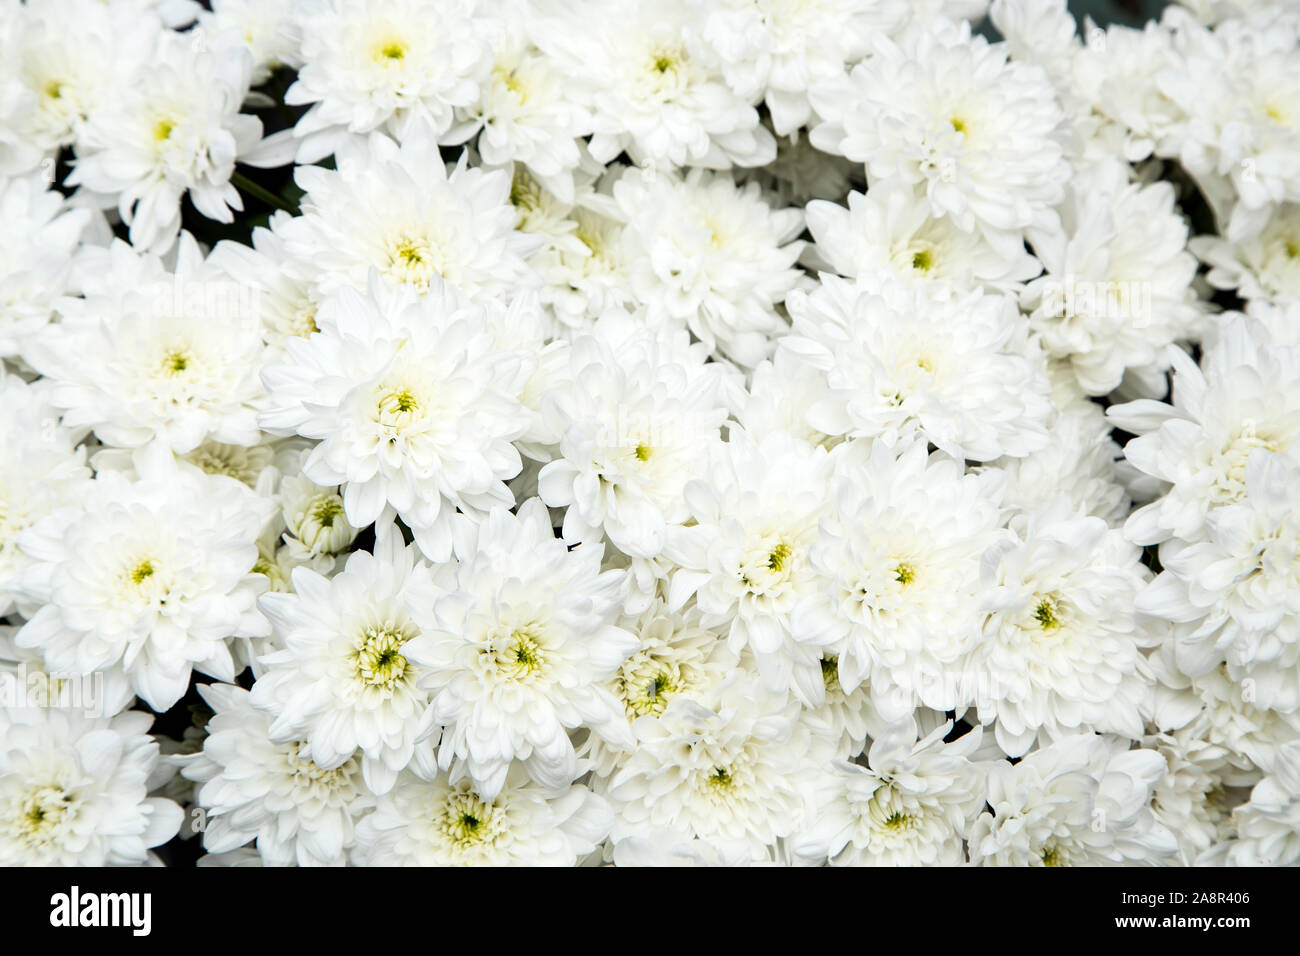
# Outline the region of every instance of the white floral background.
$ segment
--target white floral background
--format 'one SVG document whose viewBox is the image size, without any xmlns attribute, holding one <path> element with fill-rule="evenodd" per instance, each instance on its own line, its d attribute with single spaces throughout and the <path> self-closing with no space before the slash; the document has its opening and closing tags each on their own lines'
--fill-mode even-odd
<svg viewBox="0 0 1300 956">
<path fill-rule="evenodd" d="M 1079 4 L 1041 0 L 0 0 L 0 865 L 1244 865 L 1300 863 L 1300 1 Z"/>
</svg>

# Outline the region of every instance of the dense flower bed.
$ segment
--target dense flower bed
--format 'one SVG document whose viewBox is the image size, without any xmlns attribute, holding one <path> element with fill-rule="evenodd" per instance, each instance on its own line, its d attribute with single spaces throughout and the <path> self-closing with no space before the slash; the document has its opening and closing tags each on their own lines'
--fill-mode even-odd
<svg viewBox="0 0 1300 956">
<path fill-rule="evenodd" d="M 1142 29 L 1079 23 L 1055 0 L 529 0 L 0 0 L 0 865 L 177 862 L 191 846 L 202 864 L 1283 864 L 1300 862 L 1300 6 L 1290 0 L 1187 0 Z"/>
</svg>

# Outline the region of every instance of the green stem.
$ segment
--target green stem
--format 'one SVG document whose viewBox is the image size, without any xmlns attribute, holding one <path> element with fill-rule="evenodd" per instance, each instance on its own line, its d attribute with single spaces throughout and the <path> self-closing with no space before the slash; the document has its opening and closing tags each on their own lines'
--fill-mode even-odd
<svg viewBox="0 0 1300 956">
<path fill-rule="evenodd" d="M 297 207 L 252 181 L 237 171 L 231 175 L 231 183 L 239 190 L 257 199 L 267 205 L 298 215 L 300 211 Z"/>
</svg>

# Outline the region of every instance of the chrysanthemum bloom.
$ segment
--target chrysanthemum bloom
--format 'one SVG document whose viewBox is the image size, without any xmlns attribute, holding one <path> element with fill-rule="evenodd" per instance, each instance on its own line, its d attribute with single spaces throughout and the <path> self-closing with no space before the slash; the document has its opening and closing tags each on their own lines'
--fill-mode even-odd
<svg viewBox="0 0 1300 956">
<path fill-rule="evenodd" d="M 700 626 L 700 612 L 692 606 L 681 612 L 673 612 L 657 600 L 635 617 L 626 617 L 619 623 L 638 638 L 641 646 L 624 661 L 607 684 L 612 693 L 622 703 L 628 724 L 644 717 L 661 715 L 672 701 L 679 698 L 709 700 L 738 664 L 738 658 L 716 631 Z M 607 776 L 614 773 L 627 752 L 594 734 L 589 736 L 587 749 L 582 753 L 597 774 Z"/>
<path fill-rule="evenodd" d="M 1191 337 L 1202 314 L 1191 283 L 1196 273 L 1195 258 L 1186 250 L 1187 228 L 1170 183 L 1131 184 L 1128 164 L 1113 160 L 1082 168 L 1071 183 L 1060 230 L 1030 231 L 1030 240 L 1047 273 L 1026 287 L 1021 302 L 1050 357 L 1068 362 L 1086 393 L 1099 396 L 1117 388 L 1128 369 L 1153 381 L 1152 391 L 1162 393 L 1167 362 L 1162 355 L 1171 342 Z"/>
<path fill-rule="evenodd" d="M 797 719 L 798 703 L 765 694 L 747 674 L 740 672 L 705 705 L 689 698 L 677 698 L 659 715 L 641 717 L 634 725 L 637 737 L 636 747 L 602 788 L 617 816 L 610 836 L 616 841 L 651 828 L 667 827 L 708 840 L 745 841 L 756 855 L 796 829 L 806 805 L 815 762 L 809 751 L 807 734 Z"/>
<path fill-rule="evenodd" d="M 267 578 L 252 571 L 258 555 L 255 541 L 274 513 L 274 505 L 235 480 L 176 466 L 169 454 L 159 449 L 136 464 L 143 471 L 135 481 L 121 472 L 101 471 L 76 503 L 61 508 L 20 535 L 19 546 L 34 559 L 25 579 L 25 591 L 43 604 L 17 635 L 19 646 L 41 648 L 51 669 L 81 675 L 108 668 L 124 670 L 137 694 L 158 712 L 171 708 L 186 691 L 193 668 L 229 682 L 236 676 L 228 640 L 236 636 L 263 636 L 269 628 L 256 607 L 257 595 L 267 587 Z"/>
<path fill-rule="evenodd" d="M 548 789 L 531 780 L 519 764 L 514 764 L 499 792 L 489 799 L 479 793 L 462 764 L 454 764 L 449 774 L 444 771 L 428 782 L 410 773 L 402 774 L 392 791 L 379 798 L 376 809 L 358 826 L 358 846 L 353 855 L 358 865 L 457 866 L 574 866 L 593 852 L 609 830 L 611 815 L 605 801 L 585 787 L 577 784 Z"/>
<path fill-rule="evenodd" d="M 281 481 L 278 494 L 281 504 L 285 527 L 284 541 L 293 556 L 306 560 L 315 558 L 340 556 L 347 551 L 359 530 L 347 521 L 342 497 L 335 488 L 323 488 L 301 475 L 285 476 Z"/>
<path fill-rule="evenodd" d="M 969 832 L 970 861 L 976 865 L 1061 866 L 1114 865 L 1171 858 L 1178 848 L 1174 835 L 1156 820 L 1149 804 L 1152 792 L 1167 768 L 1163 756 L 1152 750 L 1128 750 L 1129 742 L 1090 733 L 1062 738 L 1051 746 L 1029 754 L 1017 764 L 995 763 L 990 773 L 987 800 L 993 811 L 979 816 Z"/>
<path fill-rule="evenodd" d="M 905 0 L 887 0 L 865 4 L 849 0 L 723 0 L 709 5 L 702 18 L 702 37 L 722 63 L 722 72 L 730 88 L 750 99 L 762 98 L 777 135 L 786 136 L 809 123 L 813 112 L 808 100 L 808 87 L 842 73 L 846 64 L 855 63 L 870 52 L 872 36 L 900 28 L 911 12 Z"/>
<path fill-rule="evenodd" d="M 808 424 L 829 435 L 878 438 L 890 445 L 919 435 L 957 459 L 989 460 L 1005 455 L 1022 457 L 1049 444 L 1046 423 L 1051 411 L 1047 378 L 1027 359 L 1022 318 L 1010 298 L 978 292 L 955 293 L 935 285 L 860 277 L 855 283 L 823 273 L 821 284 L 813 293 L 793 292 L 787 305 L 794 320 L 793 331 L 777 345 L 826 376 L 826 395 L 809 409 Z"/>
<path fill-rule="evenodd" d="M 113 717 L 91 717 L 73 709 L 55 708 L 0 708 L 0 866 L 71 866 L 142 865 L 157 859 L 148 851 L 175 836 L 183 820 L 182 810 L 173 800 L 148 797 L 151 786 L 161 783 L 158 744 L 147 733 L 154 716 L 133 710 Z"/>
<path fill-rule="evenodd" d="M 1190 677 L 1177 667 L 1178 646 L 1175 640 L 1166 640 L 1150 655 L 1149 661 L 1157 680 L 1149 723 L 1162 731 L 1179 733 L 1222 748 L 1225 753 L 1225 781 L 1233 786 L 1252 785 L 1260 772 L 1269 772 L 1275 763 L 1279 748 L 1300 736 L 1300 706 L 1293 702 L 1282 711 L 1267 704 L 1295 697 L 1294 661 L 1287 667 L 1270 667 L 1267 673 L 1251 673 L 1264 668 L 1236 668 L 1223 663 L 1202 675 Z"/>
<path fill-rule="evenodd" d="M 540 245 L 540 240 L 515 230 L 516 213 L 509 201 L 511 179 L 508 172 L 469 166 L 466 155 L 450 172 L 439 155 L 432 129 L 420 122 L 411 128 L 400 146 L 379 132 L 348 146 L 336 155 L 337 169 L 301 165 L 295 169 L 295 181 L 304 191 L 301 216 L 277 219 L 273 225 L 286 250 L 285 273 L 306 284 L 315 302 L 343 287 L 365 288 L 370 272 L 376 269 L 389 289 L 405 285 L 421 295 L 435 294 L 440 279 L 473 298 L 496 298 L 506 301 L 538 281 L 523 259 Z"/>
<path fill-rule="evenodd" d="M 1233 820 L 1238 836 L 1227 849 L 1228 860 L 1235 866 L 1294 866 L 1300 859 L 1300 744 L 1292 743 L 1280 749 L 1273 772 L 1254 787 L 1249 802 L 1233 811 Z"/>
<path fill-rule="evenodd" d="M 195 240 L 186 232 L 181 237 L 174 270 L 166 270 L 157 257 L 139 254 L 120 240 L 88 260 L 84 299 L 65 300 L 62 322 L 30 340 L 24 353 L 28 361 L 55 385 L 50 400 L 63 410 L 65 424 L 92 428 L 104 443 L 131 449 L 156 441 L 181 454 L 188 453 L 206 440 L 249 447 L 259 441 L 255 407 L 265 395 L 257 374 L 265 352 L 256 295 L 205 261 Z"/>
<path fill-rule="evenodd" d="M 1064 405 L 1048 422 L 1052 443 L 1025 457 L 996 459 L 990 466 L 1001 470 L 1007 482 L 1005 502 L 1021 512 L 1033 512 L 1064 492 L 1072 505 L 1113 525 L 1120 525 L 1131 511 L 1129 493 L 1120 479 L 1129 477 L 1133 469 L 1123 461 L 1123 451 L 1111 436 L 1111 427 L 1102 408 L 1094 402 L 1079 400 Z"/>
<path fill-rule="evenodd" d="M 817 788 L 811 823 L 796 834 L 793 843 L 796 854 L 815 860 L 828 860 L 834 866 L 879 866 L 960 865 L 965 862 L 964 842 L 967 830 L 984 805 L 984 767 L 971 759 L 982 738 L 979 727 L 945 745 L 944 738 L 952 728 L 951 721 L 943 723 L 919 740 L 917 722 L 910 717 L 885 729 L 872 743 L 867 759 L 868 766 L 842 761 L 833 764 Z"/>
<path fill-rule="evenodd" d="M 0 358 L 14 358 L 22 353 L 25 340 L 38 333 L 49 323 L 58 298 L 71 290 L 74 283 L 74 255 L 92 217 L 90 210 L 69 208 L 61 193 L 49 188 L 49 181 L 42 169 L 8 180 L 0 179 L 0 271 Z"/>
<path fill-rule="evenodd" d="M 305 567 L 293 571 L 293 593 L 265 594 L 259 602 L 284 648 L 261 658 L 265 670 L 252 689 L 252 703 L 274 715 L 270 736 L 277 742 L 306 741 L 310 759 L 325 770 L 337 769 L 359 752 L 366 785 L 377 794 L 390 789 L 399 771 L 410 763 L 416 742 L 433 730 L 428 693 L 418 687 L 420 672 L 403 654 L 404 645 L 419 633 L 406 606 L 406 589 L 412 575 L 427 573 L 412 547 L 404 547 L 400 532 L 391 524 L 378 528 L 373 554 L 359 550 L 350 556 L 342 572 L 328 579 Z"/>
<path fill-rule="evenodd" d="M 1224 327 L 1197 366 L 1181 349 L 1169 353 L 1173 367 L 1172 405 L 1144 399 L 1109 408 L 1108 417 L 1119 427 L 1138 435 L 1124 446 L 1126 459 L 1139 470 L 1170 485 L 1164 496 L 1132 513 L 1125 526 L 1127 535 L 1138 544 L 1160 543 L 1174 537 L 1193 542 L 1203 537 L 1207 517 L 1214 508 L 1240 501 L 1245 494 L 1246 461 L 1257 448 L 1295 458 L 1300 429 L 1300 348 L 1272 346 L 1263 326 L 1238 317 Z"/>
<path fill-rule="evenodd" d="M 281 211 L 269 218 L 271 228 L 255 227 L 251 234 L 252 246 L 226 240 L 217 243 L 206 261 L 232 280 L 256 302 L 263 338 L 268 347 L 268 361 L 272 355 L 282 360 L 284 340 L 293 337 L 307 337 L 318 330 L 316 315 L 319 306 L 315 281 L 290 276 L 287 264 L 290 258 L 281 231 L 290 218 L 288 213 Z"/>
<path fill-rule="evenodd" d="M 747 867 L 766 857 L 743 840 L 719 839 L 703 839 L 669 826 L 657 827 L 640 827 L 630 831 L 613 843 L 612 858 L 614 865 L 620 867 Z"/>
<path fill-rule="evenodd" d="M 49 404 L 49 382 L 28 385 L 23 379 L 0 370 L 0 447 L 5 448 L 0 460 L 0 617 L 16 609 L 28 616 L 39 610 L 39 603 L 24 595 L 24 575 L 35 559 L 18 547 L 18 536 L 35 523 L 62 508 L 76 505 L 85 493 L 92 477 L 85 460 L 85 450 L 77 446 L 85 431 L 61 426 L 58 409 Z"/>
<path fill-rule="evenodd" d="M 636 245 L 629 239 L 622 214 L 610 195 L 597 191 L 597 184 L 590 175 L 581 177 L 571 204 L 560 200 L 537 181 L 525 168 L 515 165 L 510 197 L 517 214 L 517 230 L 541 239 L 543 244 L 526 260 L 541 278 L 540 297 L 562 329 L 584 329 L 606 313 L 634 306 L 630 279 Z M 622 167 L 614 167 L 599 180 L 605 182 L 622 175 Z"/>
<path fill-rule="evenodd" d="M 1300 128 L 1292 99 L 1300 88 L 1300 61 L 1296 56 L 1295 26 L 1263 28 L 1243 20 L 1230 20 L 1209 31 L 1180 16 L 1174 20 L 1181 31 L 1179 62 L 1159 75 L 1160 90 L 1180 107 L 1184 120 L 1177 129 L 1177 157 L 1212 202 L 1227 239 L 1235 241 L 1260 233 L 1278 204 L 1300 202 Z"/>
<path fill-rule="evenodd" d="M 1217 289 L 1235 289 L 1238 295 L 1248 300 L 1263 299 L 1282 304 L 1300 301 L 1300 203 L 1290 203 L 1277 206 L 1258 235 L 1233 242 L 1217 236 L 1197 236 L 1190 241 L 1189 247 L 1204 262 L 1211 266 L 1206 280 Z"/>
<path fill-rule="evenodd" d="M 762 125 L 751 100 L 740 96 L 724 82 L 715 57 L 700 36 L 701 19 L 697 10 L 683 0 L 633 0 L 613 6 L 589 0 L 560 7 L 562 14 L 539 22 L 534 40 L 574 82 L 574 96 L 591 111 L 595 133 L 588 147 L 598 161 L 608 163 L 624 151 L 637 163 L 649 162 L 667 167 L 689 165 L 717 168 L 763 165 L 775 156 L 775 141 Z"/>
<path fill-rule="evenodd" d="M 199 693 L 213 710 L 201 753 L 176 759 L 185 777 L 196 782 L 196 804 L 206 812 L 203 845 L 211 853 L 228 853 L 256 839 L 256 850 L 267 865 L 343 865 L 356 837 L 356 821 L 373 807 L 375 798 L 364 785 L 359 758 L 349 759 L 333 769 L 324 769 L 310 758 L 305 741 L 273 742 L 270 736 L 271 716 L 253 706 L 247 690 L 229 684 L 201 684 Z"/>
<path fill-rule="evenodd" d="M 811 129 L 813 145 L 864 163 L 870 180 L 896 180 L 923 188 L 936 215 L 949 216 L 962 231 L 980 231 L 1006 256 L 1020 250 L 1026 226 L 1051 227 L 1071 169 L 1063 154 L 1064 115 L 1042 68 L 1008 60 L 1006 47 L 972 35 L 969 24 L 954 25 L 941 19 L 930 29 L 913 31 L 899 43 L 876 36 L 872 53 L 848 74 L 814 86 L 809 93 L 813 108 L 826 121 Z"/>
<path fill-rule="evenodd" d="M 948 283 L 962 291 L 982 287 L 990 291 L 1010 289 L 1039 274 L 1042 265 L 1021 246 L 1004 255 L 980 234 L 961 230 L 949 218 L 937 216 L 926 196 L 911 185 L 888 179 L 873 183 L 869 193 L 849 192 L 846 208 L 834 202 L 819 200 L 808 203 L 806 211 L 808 226 L 816 245 L 805 258 L 815 258 L 829 265 L 836 273 L 849 278 L 864 274 L 887 274 L 900 279 Z"/>
<path fill-rule="evenodd" d="M 804 223 L 798 208 L 774 209 L 764 200 L 757 182 L 738 188 L 731 176 L 693 170 L 680 179 L 671 173 L 652 174 L 630 169 L 613 186 L 613 195 L 627 223 L 626 232 L 632 293 L 647 306 L 649 320 L 676 328 L 685 326 L 711 349 L 748 368 L 770 352 L 770 338 L 787 327 L 776 308 L 800 281 L 801 273 L 793 267 L 804 245 L 795 239 Z"/>
<path fill-rule="evenodd" d="M 566 508 L 563 526 L 565 541 L 599 540 L 602 531 L 616 547 L 631 557 L 652 558 L 662 550 L 668 526 L 684 521 L 690 512 L 681 491 L 721 441 L 721 427 L 729 415 L 724 404 L 727 366 L 704 362 L 707 354 L 675 336 L 659 335 L 628 322 L 612 323 L 608 316 L 591 335 L 578 337 L 569 353 L 568 381 L 542 396 L 542 414 L 550 431 L 560 436 L 559 447 L 538 475 L 538 495 L 551 507 Z"/>
<path fill-rule="evenodd" d="M 472 125 L 457 120 L 456 110 L 473 104 L 491 68 L 490 52 L 475 0 L 304 0 L 297 13 L 302 32 L 299 76 L 285 96 L 289 105 L 312 104 L 293 131 L 299 142 L 295 162 L 311 164 L 341 149 L 352 135 L 382 131 L 403 142 L 412 126 L 426 124 L 436 139 L 450 143 L 463 142 L 472 132 Z"/>
<path fill-rule="evenodd" d="M 446 771 L 454 757 L 465 761 L 476 791 L 487 800 L 501 792 L 512 760 L 520 760 L 537 783 L 553 789 L 567 785 L 577 776 L 577 758 L 567 730 L 583 725 L 625 747 L 630 745 L 621 706 L 604 684 L 639 644 L 636 638 L 615 624 L 620 608 L 623 571 L 601 571 L 601 545 L 584 544 L 570 550 L 554 535 L 546 509 L 539 499 L 528 499 L 515 514 L 495 508 L 479 523 L 460 517 L 454 523 L 455 560 L 438 568 L 431 582 L 412 581 L 408 596 L 412 615 L 422 633 L 404 645 L 404 658 L 423 671 L 420 686 L 433 700 L 435 721 L 446 726 L 438 752 L 439 765 Z"/>
<path fill-rule="evenodd" d="M 1144 733 L 1140 710 L 1152 681 L 1141 649 L 1159 639 L 1161 629 L 1149 634 L 1133 605 L 1150 574 L 1140 562 L 1141 551 L 1099 518 L 1073 512 L 1063 497 L 1028 518 L 1022 534 L 997 543 L 984 557 L 982 610 L 985 616 L 982 641 L 969 658 L 970 693 L 984 724 L 996 718 L 997 743 L 1012 757 L 1024 754 L 1041 730 L 1048 740 L 1089 728 L 1137 739 Z"/>
<path fill-rule="evenodd" d="M 66 184 L 82 186 L 112 203 L 130 228 L 131 245 L 144 251 L 162 253 L 173 247 L 181 226 L 181 201 L 186 196 L 202 215 L 219 222 L 233 222 L 233 210 L 243 211 L 241 195 L 230 181 L 236 161 L 275 165 L 282 160 L 262 138 L 263 126 L 258 117 L 240 111 L 251 80 L 252 58 L 243 48 L 217 46 L 197 50 L 191 37 L 168 31 L 160 34 L 147 68 L 138 71 L 129 87 L 91 113 L 78 142 L 78 158 Z"/>
<path fill-rule="evenodd" d="M 816 577 L 791 619 L 796 638 L 828 647 L 837 658 L 837 677 L 845 692 L 853 692 L 870 675 L 872 701 L 893 721 L 907 717 L 919 703 L 946 712 L 960 705 L 960 662 L 980 638 L 978 607 L 980 558 L 997 541 L 1000 522 L 1000 476 L 963 476 L 963 464 L 939 452 L 930 457 L 923 441 L 895 450 L 882 443 L 855 442 L 837 448 L 829 509 L 808 556 Z"/>
<path fill-rule="evenodd" d="M 157 12 L 129 4 L 102 4 L 89 0 L 44 0 L 38 3 L 16 3 L 4 15 L 16 32 L 14 47 L 5 51 L 25 92 L 28 107 L 16 129 L 28 143 L 48 157 L 84 136 L 86 119 L 102 107 L 110 107 L 123 96 L 153 55 L 164 25 Z"/>
<path fill-rule="evenodd" d="M 694 521 L 670 529 L 664 554 L 678 567 L 672 572 L 669 607 L 680 609 L 693 594 L 704 625 L 724 631 L 734 652 L 750 648 L 768 688 L 778 693 L 797 692 L 807 703 L 821 700 L 825 691 L 819 663 L 822 647 L 834 639 L 827 635 L 795 634 L 792 618 L 801 600 L 822 585 L 808 555 L 818 536 L 818 523 L 827 510 L 830 464 L 826 450 L 775 431 L 759 438 L 733 428 L 729 441 L 721 446 L 705 477 L 688 483 L 684 492 Z"/>
<path fill-rule="evenodd" d="M 1177 639 L 1177 663 L 1187 676 L 1201 676 L 1223 662 L 1250 672 L 1278 666 L 1294 682 L 1294 670 L 1300 663 L 1300 464 L 1288 457 L 1259 448 L 1250 454 L 1245 464 L 1245 494 L 1241 501 L 1216 509 L 1207 520 L 1207 540 L 1193 543 L 1175 539 L 1161 545 L 1162 574 L 1142 593 L 1137 605 L 1144 611 L 1183 624 Z M 1291 710 L 1300 704 L 1295 691 L 1284 692 L 1284 709 Z"/>
<path fill-rule="evenodd" d="M 285 341 L 288 364 L 268 366 L 262 373 L 270 393 L 269 409 L 259 418 L 263 428 L 275 434 L 296 434 L 321 441 L 305 461 L 302 473 L 323 487 L 342 485 L 346 519 L 355 528 L 365 528 L 390 506 L 412 531 L 423 552 L 434 560 L 445 560 L 451 550 L 451 520 L 456 510 L 481 510 L 514 503 L 504 481 L 517 475 L 523 463 L 511 442 L 525 433 L 530 417 L 519 400 L 529 370 L 523 352 L 498 350 L 484 312 L 435 279 L 429 294 L 420 298 L 410 289 L 388 292 L 373 272 L 368 296 L 345 288 L 321 306 L 318 335 Z"/>
<path fill-rule="evenodd" d="M 591 133 L 591 119 L 588 111 L 573 94 L 572 82 L 562 74 L 556 63 L 533 45 L 531 35 L 537 29 L 526 7 L 493 21 L 493 60 L 490 75 L 481 83 L 476 101 L 458 112 L 460 116 L 473 122 L 470 133 L 477 132 L 476 148 L 487 166 L 508 166 L 512 163 L 521 163 L 536 180 L 563 201 L 574 200 L 574 173 L 583 158 L 579 139 Z"/>
<path fill-rule="evenodd" d="M 1192 866 L 1199 856 L 1214 846 L 1231 827 L 1225 793 L 1227 781 L 1240 774 L 1230 763 L 1231 752 L 1224 746 L 1210 742 L 1191 732 L 1180 731 L 1173 734 L 1150 735 L 1143 740 L 1144 748 L 1157 750 L 1167 760 L 1168 768 L 1165 776 L 1153 791 L 1151 806 L 1158 822 L 1175 834 L 1179 845 L 1180 863 Z"/>
<path fill-rule="evenodd" d="M 863 752 L 872 729 L 884 724 L 869 683 L 865 681 L 851 691 L 846 690 L 840 680 L 838 670 L 839 656 L 832 651 L 824 651 L 819 663 L 823 678 L 824 694 L 820 704 L 811 707 L 805 706 L 799 717 L 814 737 L 819 738 L 818 746 L 827 750 L 828 759 L 851 760 Z"/>
<path fill-rule="evenodd" d="M 247 49 L 252 59 L 251 86 L 258 87 L 267 82 L 274 71 L 284 68 L 297 68 L 301 66 L 300 47 L 301 20 L 294 15 L 297 0 L 211 0 L 210 9 L 199 11 L 196 29 L 204 44 L 209 36 L 229 35 Z"/>
</svg>

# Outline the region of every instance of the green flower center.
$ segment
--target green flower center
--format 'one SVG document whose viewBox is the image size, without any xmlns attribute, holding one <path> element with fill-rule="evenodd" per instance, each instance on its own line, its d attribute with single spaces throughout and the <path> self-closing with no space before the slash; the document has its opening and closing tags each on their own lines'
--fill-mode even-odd
<svg viewBox="0 0 1300 956">
<path fill-rule="evenodd" d="M 369 687 L 373 687 L 390 694 L 404 681 L 408 670 L 408 662 L 401 652 L 401 647 L 414 635 L 391 625 L 366 628 L 362 633 L 360 642 L 354 654 L 355 675 L 360 682 Z"/>
</svg>

